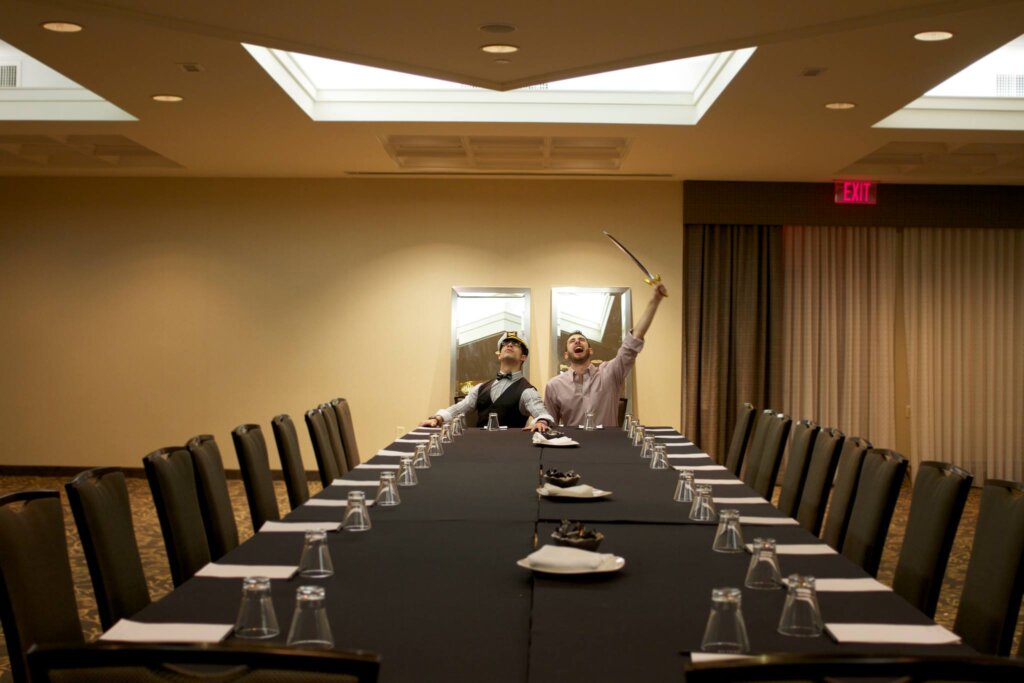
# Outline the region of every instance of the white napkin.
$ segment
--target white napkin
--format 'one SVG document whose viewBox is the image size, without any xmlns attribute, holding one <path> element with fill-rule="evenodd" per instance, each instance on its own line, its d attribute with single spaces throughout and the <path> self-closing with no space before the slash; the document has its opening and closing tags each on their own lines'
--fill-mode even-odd
<svg viewBox="0 0 1024 683">
<path fill-rule="evenodd" d="M 817 592 L 887 592 L 892 590 L 891 588 L 870 577 L 862 578 L 816 578 L 815 583 Z"/>
<path fill-rule="evenodd" d="M 740 520 L 741 524 L 760 525 L 797 525 L 798 523 L 796 519 L 785 517 L 746 516 L 741 515 Z"/>
<path fill-rule="evenodd" d="M 723 653 L 710 653 L 694 651 L 690 653 L 691 662 L 696 664 L 710 662 L 740 659 L 749 659 L 753 657 L 752 655 L 727 654 Z"/>
<path fill-rule="evenodd" d="M 337 531 L 341 526 L 341 522 L 283 522 L 269 521 L 264 523 L 258 532 L 294 532 L 317 531 Z"/>
<path fill-rule="evenodd" d="M 442 431 L 440 427 L 432 427 L 423 426 L 415 428 L 419 431 L 436 432 Z"/>
<path fill-rule="evenodd" d="M 532 441 L 534 445 L 563 447 L 572 446 L 579 446 L 578 442 L 566 436 L 559 437 L 552 439 L 545 438 L 541 433 L 536 432 L 533 434 Z"/>
<path fill-rule="evenodd" d="M 145 623 L 121 619 L 100 636 L 100 640 L 119 642 L 199 643 L 215 643 L 223 641 L 233 630 L 233 624 L 157 623 Z"/>
<path fill-rule="evenodd" d="M 366 486 L 379 487 L 379 479 L 371 480 L 358 480 L 336 479 L 332 481 L 331 486 L 340 486 L 351 487 Z"/>
<path fill-rule="evenodd" d="M 542 495 L 557 497 L 591 498 L 606 492 L 585 484 L 581 484 L 569 487 L 559 487 L 549 483 L 546 483 L 538 489 Z"/>
<path fill-rule="evenodd" d="M 779 555 L 833 555 L 838 553 L 825 543 L 812 543 L 810 544 L 776 544 L 776 553 Z M 753 544 L 747 544 L 747 550 L 753 553 Z"/>
<path fill-rule="evenodd" d="M 400 466 L 397 464 L 373 464 L 361 463 L 363 464 L 357 465 L 355 469 L 366 469 L 389 470 L 397 470 Z"/>
<path fill-rule="evenodd" d="M 953 644 L 961 642 L 960 637 L 938 624 L 928 625 L 909 625 L 846 623 L 839 624 L 826 624 L 826 628 L 838 643 L 874 643 L 897 644 Z"/>
<path fill-rule="evenodd" d="M 756 497 L 714 497 L 713 500 L 716 504 L 765 504 L 769 503 L 764 498 Z"/>
<path fill-rule="evenodd" d="M 699 459 L 703 460 L 711 458 L 708 454 L 704 453 L 699 453 L 697 454 L 668 454 L 665 456 L 669 459 Z"/>
<path fill-rule="evenodd" d="M 417 444 L 422 443 L 426 444 L 429 443 L 429 439 L 415 439 L 399 438 L 395 440 L 395 443 L 415 443 Z"/>
<path fill-rule="evenodd" d="M 266 577 L 272 579 L 290 579 L 298 570 L 298 566 L 218 564 L 210 562 L 195 573 L 196 577 L 226 578 Z"/>
<path fill-rule="evenodd" d="M 348 503 L 348 500 L 326 499 L 314 498 L 306 501 L 303 505 L 314 507 L 347 507 Z M 368 507 L 374 505 L 375 501 L 373 500 L 366 500 L 365 503 Z"/>
<path fill-rule="evenodd" d="M 675 432 L 676 430 L 670 427 L 664 427 L 656 428 L 652 427 L 648 428 L 644 427 L 645 434 L 649 432 Z"/>
<path fill-rule="evenodd" d="M 745 482 L 737 479 L 719 479 L 699 478 L 695 478 L 693 483 L 698 484 L 725 485 L 741 485 Z M 697 469 L 692 467 L 678 466 L 673 466 L 673 469 L 679 470 L 688 469 Z"/>
<path fill-rule="evenodd" d="M 407 456 L 411 457 L 415 455 L 413 452 L 392 450 L 388 449 L 382 449 L 377 451 L 375 455 L 378 456 Z"/>
<path fill-rule="evenodd" d="M 679 470 L 685 469 L 707 471 L 724 471 L 728 469 L 721 465 L 714 464 L 712 465 L 684 466 L 673 466 L 674 469 Z"/>
<path fill-rule="evenodd" d="M 429 436 L 431 432 L 427 431 L 422 431 L 428 428 L 420 428 L 416 431 L 413 431 L 406 435 L 407 436 L 417 435 L 422 436 Z"/>
<path fill-rule="evenodd" d="M 599 430 L 604 428 L 603 425 L 598 425 L 594 428 L 596 429 L 600 429 Z M 583 424 L 579 425 L 578 426 L 579 429 L 583 429 L 585 428 Z"/>
<path fill-rule="evenodd" d="M 679 435 L 655 435 L 655 439 L 676 440 L 685 440 L 686 437 Z M 645 432 L 646 435 L 646 429 Z"/>
<path fill-rule="evenodd" d="M 547 569 L 596 569 L 613 556 L 609 554 L 605 554 L 568 547 L 551 545 L 545 545 L 526 557 L 527 562 L 531 567 Z"/>
<path fill-rule="evenodd" d="M 668 443 L 662 444 L 658 444 L 668 447 L 666 448 L 677 447 L 691 447 L 696 445 L 688 441 L 674 441 Z"/>
</svg>

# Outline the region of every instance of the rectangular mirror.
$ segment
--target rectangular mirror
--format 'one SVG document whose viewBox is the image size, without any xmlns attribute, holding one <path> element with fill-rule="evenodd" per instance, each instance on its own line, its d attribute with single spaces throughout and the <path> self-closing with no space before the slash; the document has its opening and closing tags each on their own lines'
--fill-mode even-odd
<svg viewBox="0 0 1024 683">
<path fill-rule="evenodd" d="M 552 289 L 551 360 L 549 371 L 552 377 L 568 369 L 564 356 L 566 340 L 574 332 L 579 330 L 586 336 L 593 349 L 592 362 L 596 365 L 615 357 L 627 332 L 631 327 L 631 289 L 626 287 L 591 288 L 563 287 Z M 632 399 L 633 373 L 627 376 L 622 394 L 630 404 Z"/>
<path fill-rule="evenodd" d="M 474 385 L 492 378 L 497 370 L 496 350 L 499 339 L 504 331 L 516 331 L 526 335 L 526 340 L 530 342 L 530 290 L 525 288 L 452 287 L 451 377 L 450 394 L 455 401 L 460 400 Z M 529 359 L 524 366 L 524 375 L 528 376 Z"/>
</svg>

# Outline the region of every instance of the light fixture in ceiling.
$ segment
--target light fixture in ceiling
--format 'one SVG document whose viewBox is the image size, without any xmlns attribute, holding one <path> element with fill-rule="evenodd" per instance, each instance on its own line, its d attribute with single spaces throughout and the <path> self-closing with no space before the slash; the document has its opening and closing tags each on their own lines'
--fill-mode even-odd
<svg viewBox="0 0 1024 683">
<path fill-rule="evenodd" d="M 506 34 L 516 31 L 516 27 L 510 24 L 498 23 L 492 23 L 479 26 L 479 30 L 483 32 L 497 34 Z"/>
<path fill-rule="evenodd" d="M 914 35 L 915 39 L 922 42 L 939 42 L 951 39 L 955 35 L 949 31 L 933 30 L 929 31 L 920 32 Z"/>
<path fill-rule="evenodd" d="M 851 102 L 843 102 L 831 102 L 824 105 L 826 109 L 833 110 L 850 110 L 856 107 L 856 104 Z"/>
<path fill-rule="evenodd" d="M 183 101 L 184 98 L 182 96 L 173 94 L 156 94 L 151 96 L 153 101 L 164 103 L 174 103 Z"/>
<path fill-rule="evenodd" d="M 46 30 L 59 33 L 76 33 L 83 30 L 83 26 L 77 23 L 62 21 L 49 21 L 41 24 L 41 27 Z"/>
<path fill-rule="evenodd" d="M 481 50 L 490 54 L 509 54 L 517 52 L 520 48 L 518 46 L 507 44 L 490 44 L 481 46 Z"/>
</svg>

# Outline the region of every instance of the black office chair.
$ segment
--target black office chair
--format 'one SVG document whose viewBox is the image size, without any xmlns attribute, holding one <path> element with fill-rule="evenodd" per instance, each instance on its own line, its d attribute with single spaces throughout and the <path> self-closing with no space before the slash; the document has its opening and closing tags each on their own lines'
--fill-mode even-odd
<svg viewBox="0 0 1024 683">
<path fill-rule="evenodd" d="M 773 422 L 769 427 L 763 446 L 763 450 L 758 471 L 751 486 L 758 494 L 767 500 L 771 501 L 776 481 L 790 430 L 792 426 L 792 418 L 779 413 L 773 417 Z"/>
<path fill-rule="evenodd" d="M 885 541 L 902 483 L 906 475 L 908 462 L 902 455 L 891 450 L 871 448 L 866 452 L 860 474 L 846 535 L 841 550 L 842 554 L 873 576 L 877 575 Z"/>
<path fill-rule="evenodd" d="M 81 542 L 92 582 L 102 629 L 107 630 L 120 619 L 130 617 L 149 604 L 151 600 L 134 530 L 129 495 L 123 472 L 116 468 L 94 468 L 81 473 L 65 484 L 65 488 Z"/>
<path fill-rule="evenodd" d="M 245 489 L 254 532 L 258 531 L 266 521 L 279 521 L 280 513 L 269 463 L 269 457 L 261 428 L 254 424 L 246 424 L 237 426 L 232 432 L 232 438 L 238 459 Z"/>
<path fill-rule="evenodd" d="M 329 438 L 323 414 L 319 408 L 313 408 L 305 413 L 305 420 L 312 444 L 322 486 L 325 488 L 342 475 Z"/>
<path fill-rule="evenodd" d="M 892 589 L 929 617 L 934 616 L 949 556 L 973 478 L 971 474 L 948 463 L 927 461 L 920 463 L 915 480 L 910 511 L 903 543 L 894 574 Z"/>
<path fill-rule="evenodd" d="M 187 441 L 187 447 L 191 455 L 201 513 L 207 538 L 211 559 L 215 561 L 239 545 L 239 534 L 229 493 L 226 476 L 220 449 L 212 435 L 199 435 Z"/>
<path fill-rule="evenodd" d="M 340 429 L 342 445 L 348 469 L 352 470 L 362 462 L 356 440 L 350 406 L 345 398 L 336 398 L 330 402 L 335 411 Z"/>
<path fill-rule="evenodd" d="M 777 683 L 831 683 L 837 680 L 901 683 L 952 682 L 1004 682 L 1021 680 L 1024 675 L 1024 661 L 995 657 L 961 656 L 827 654 L 823 655 L 766 655 L 688 665 L 684 677 L 687 683 L 744 683 L 758 681 L 771 681 Z"/>
<path fill-rule="evenodd" d="M 762 460 L 765 452 L 764 445 L 768 435 L 775 423 L 775 413 L 770 409 L 765 409 L 758 414 L 754 425 L 749 447 L 743 469 L 741 479 L 749 486 L 753 487 L 760 469 Z"/>
<path fill-rule="evenodd" d="M 820 431 L 816 439 L 808 467 L 807 474 L 795 517 L 802 527 L 817 536 L 820 532 L 825 513 L 827 500 L 835 474 L 841 450 L 845 440 L 844 434 L 836 429 L 826 428 Z"/>
<path fill-rule="evenodd" d="M 272 422 L 272 430 L 280 460 L 290 506 L 293 510 L 309 499 L 309 488 L 294 424 L 290 416 L 284 414 L 273 417 Z"/>
<path fill-rule="evenodd" d="M 348 464 L 342 443 L 341 436 L 341 430 L 335 408 L 330 404 L 326 403 L 319 406 L 318 408 L 323 416 L 331 448 L 338 466 L 339 471 L 342 476 L 352 469 Z"/>
<path fill-rule="evenodd" d="M 737 478 L 740 474 L 746 450 L 752 430 L 756 413 L 755 408 L 749 403 L 744 403 L 740 408 L 736 417 L 736 421 L 729 447 L 724 464 Z"/>
<path fill-rule="evenodd" d="M 1009 655 L 1024 588 L 1024 483 L 988 479 L 982 491 L 979 515 L 959 607 L 953 630 L 963 638 L 964 642 L 982 653 L 1004 656 Z"/>
<path fill-rule="evenodd" d="M 821 428 L 811 420 L 800 420 L 793 430 L 789 453 L 777 508 L 786 515 L 791 517 L 795 517 L 805 483 L 815 441 Z"/>
<path fill-rule="evenodd" d="M 190 578 L 197 571 L 212 560 L 201 513 L 191 455 L 186 447 L 169 447 L 156 450 L 143 458 L 143 464 L 152 494 L 166 549 L 173 584 L 176 588 Z"/>
<path fill-rule="evenodd" d="M 172 645 L 99 643 L 75 647 L 52 646 L 35 648 L 27 655 L 33 683 L 164 683 L 171 681 L 206 683 L 317 683 L 374 683 L 379 676 L 380 660 L 376 654 L 363 651 L 305 650 L 233 643 L 211 645 Z"/>
<path fill-rule="evenodd" d="M 822 539 L 835 550 L 840 551 L 847 532 L 849 517 L 860 475 L 864 455 L 871 446 L 871 442 L 859 437 L 849 437 L 844 442 L 837 467 L 828 508 L 828 514 L 822 534 Z"/>
<path fill-rule="evenodd" d="M 25 491 L 0 496 L 0 616 L 0 620 L 10 660 L 12 678 L 15 683 L 30 681 L 26 653 L 33 644 L 83 643 L 83 634 L 78 612 L 67 549 L 63 514 L 58 491 Z"/>
</svg>

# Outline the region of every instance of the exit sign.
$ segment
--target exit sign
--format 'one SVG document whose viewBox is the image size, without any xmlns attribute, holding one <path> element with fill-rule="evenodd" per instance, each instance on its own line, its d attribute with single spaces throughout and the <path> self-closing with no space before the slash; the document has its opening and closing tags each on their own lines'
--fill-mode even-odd
<svg viewBox="0 0 1024 683">
<path fill-rule="evenodd" d="M 844 181 L 838 180 L 834 182 L 834 200 L 836 204 L 851 204 L 874 205 L 877 203 L 876 194 L 877 184 L 872 181 Z"/>
</svg>

